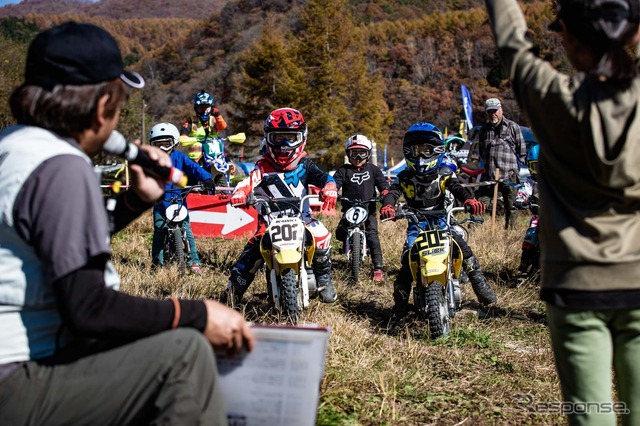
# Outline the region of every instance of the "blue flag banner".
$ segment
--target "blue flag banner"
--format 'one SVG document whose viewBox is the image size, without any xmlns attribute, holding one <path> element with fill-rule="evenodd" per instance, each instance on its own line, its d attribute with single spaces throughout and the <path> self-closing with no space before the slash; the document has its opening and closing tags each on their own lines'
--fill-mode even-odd
<svg viewBox="0 0 640 426">
<path fill-rule="evenodd" d="M 469 91 L 465 85 L 461 83 L 462 100 L 463 108 L 465 115 L 467 126 L 469 130 L 473 128 L 472 111 L 471 95 L 470 95 Z"/>
</svg>

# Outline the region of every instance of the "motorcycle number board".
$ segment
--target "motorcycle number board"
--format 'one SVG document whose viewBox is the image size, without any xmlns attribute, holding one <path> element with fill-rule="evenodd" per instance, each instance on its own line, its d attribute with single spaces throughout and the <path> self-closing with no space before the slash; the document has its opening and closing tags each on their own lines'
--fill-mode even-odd
<svg viewBox="0 0 640 426">
<path fill-rule="evenodd" d="M 258 223 L 257 222 L 258 215 L 256 210 L 252 206 L 242 207 L 235 207 L 230 204 L 230 196 L 225 194 L 215 195 L 189 194 L 187 197 L 191 227 L 195 237 L 215 237 L 232 239 L 237 238 L 244 238 L 256 232 Z"/>
</svg>

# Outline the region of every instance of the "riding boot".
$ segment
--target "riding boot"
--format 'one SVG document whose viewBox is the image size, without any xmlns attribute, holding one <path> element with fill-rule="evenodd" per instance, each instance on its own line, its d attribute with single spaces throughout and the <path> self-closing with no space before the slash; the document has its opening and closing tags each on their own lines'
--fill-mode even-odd
<svg viewBox="0 0 640 426">
<path fill-rule="evenodd" d="M 394 292 L 393 290 L 394 305 L 393 312 L 395 317 L 402 317 L 407 315 L 409 298 L 413 281 L 413 277 L 410 268 L 408 258 L 408 252 L 404 252 L 402 258 L 401 265 L 401 269 L 394 283 Z"/>
<path fill-rule="evenodd" d="M 491 305 L 497 302 L 497 297 L 496 295 L 489 285 L 480 268 L 479 261 L 473 256 L 465 260 L 464 258 L 463 265 L 471 282 L 472 288 L 479 302 L 484 305 Z"/>
<path fill-rule="evenodd" d="M 337 299 L 337 295 L 332 281 L 331 272 L 331 248 L 327 249 L 316 249 L 314 254 L 312 266 L 316 279 L 317 287 L 319 291 L 321 301 L 325 303 L 334 303 Z"/>
<path fill-rule="evenodd" d="M 263 263 L 263 260 L 259 250 L 259 245 L 252 241 L 246 244 L 244 249 L 233 268 L 229 279 L 228 286 L 220 296 L 220 302 L 232 306 L 236 306 L 240 303 L 245 292 L 254 279 L 256 273 Z"/>
</svg>

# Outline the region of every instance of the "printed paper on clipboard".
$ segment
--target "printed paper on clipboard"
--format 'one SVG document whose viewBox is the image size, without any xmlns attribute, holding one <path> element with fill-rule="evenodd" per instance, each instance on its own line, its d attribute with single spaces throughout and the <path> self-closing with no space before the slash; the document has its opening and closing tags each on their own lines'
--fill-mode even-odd
<svg viewBox="0 0 640 426">
<path fill-rule="evenodd" d="M 319 400 L 320 384 L 323 376 L 329 333 L 327 328 L 302 326 L 298 327 L 263 325 L 253 325 L 252 329 L 256 339 L 256 346 L 252 352 L 238 357 L 228 358 L 217 354 L 217 363 L 225 405 L 230 426 L 254 426 L 315 425 Z"/>
</svg>

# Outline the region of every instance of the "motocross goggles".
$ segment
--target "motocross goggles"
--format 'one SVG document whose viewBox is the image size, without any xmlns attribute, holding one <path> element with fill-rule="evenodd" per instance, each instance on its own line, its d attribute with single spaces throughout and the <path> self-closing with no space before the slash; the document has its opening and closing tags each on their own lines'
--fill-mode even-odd
<svg viewBox="0 0 640 426">
<path fill-rule="evenodd" d="M 268 132 L 267 135 L 267 143 L 271 146 L 284 149 L 289 148 L 294 148 L 300 145 L 304 140 L 304 136 L 302 132 Z"/>
<path fill-rule="evenodd" d="M 410 150 L 411 154 L 414 158 L 419 158 L 421 157 L 426 158 L 430 158 L 436 155 L 445 153 L 445 147 L 442 145 L 433 145 L 429 143 L 421 143 L 410 146 Z"/>
<path fill-rule="evenodd" d="M 212 106 L 208 104 L 203 104 L 201 105 L 196 105 L 194 108 L 197 113 L 201 115 L 206 113 L 210 110 Z"/>
<path fill-rule="evenodd" d="M 170 151 L 177 143 L 172 137 L 168 137 L 166 138 L 158 138 L 150 141 L 151 145 L 160 149 L 166 152 Z"/>
<path fill-rule="evenodd" d="M 536 160 L 530 160 L 528 163 L 528 167 L 531 175 L 537 175 L 538 169 L 538 161 Z"/>
<path fill-rule="evenodd" d="M 362 148 L 355 148 L 351 149 L 348 149 L 347 152 L 348 157 L 353 160 L 358 161 L 367 160 L 370 156 L 370 150 Z"/>
</svg>

